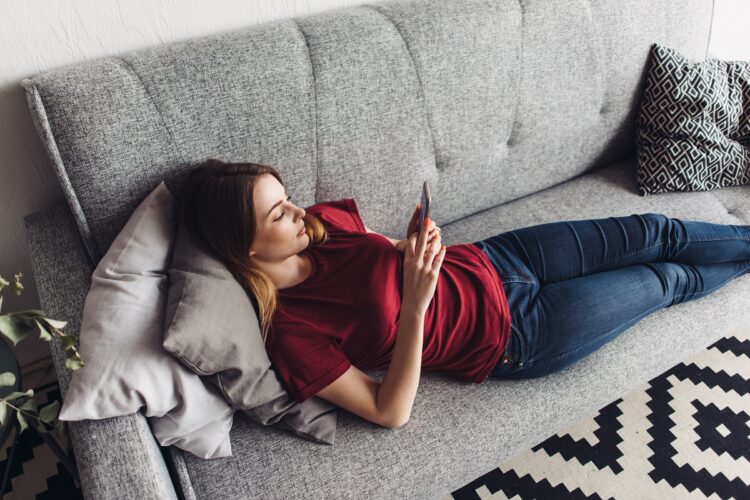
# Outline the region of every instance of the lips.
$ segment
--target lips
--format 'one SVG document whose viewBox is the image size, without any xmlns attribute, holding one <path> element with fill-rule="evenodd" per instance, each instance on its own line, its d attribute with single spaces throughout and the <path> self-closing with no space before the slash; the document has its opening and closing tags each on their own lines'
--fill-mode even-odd
<svg viewBox="0 0 750 500">
<path fill-rule="evenodd" d="M 297 233 L 297 236 L 301 236 L 305 231 L 305 226 L 303 225 L 299 233 Z"/>
</svg>

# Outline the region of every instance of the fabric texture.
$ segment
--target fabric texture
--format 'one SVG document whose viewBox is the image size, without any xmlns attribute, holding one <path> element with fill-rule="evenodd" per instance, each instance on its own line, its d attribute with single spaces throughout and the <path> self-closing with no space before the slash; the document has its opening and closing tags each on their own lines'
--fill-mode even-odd
<svg viewBox="0 0 750 500">
<path fill-rule="evenodd" d="M 143 498 L 178 499 L 174 488 L 180 488 L 178 483 L 173 484 L 163 456 L 163 451 L 157 442 L 147 417 L 141 411 L 99 420 L 67 421 L 69 436 L 72 442 L 82 490 L 90 498 L 107 498 L 112 495 L 113 483 L 117 480 L 117 498 Z M 51 318 L 70 319 L 63 330 L 78 339 L 85 300 L 90 289 L 95 266 L 90 262 L 82 239 L 70 208 L 63 202 L 41 212 L 29 215 L 24 218 L 29 251 L 42 310 Z M 52 337 L 50 348 L 63 400 L 68 390 L 72 373 L 65 366 L 64 347 L 60 337 Z M 206 461 L 177 447 L 170 447 L 175 451 L 202 461 Z M 137 468 L 128 469 L 114 464 L 138 464 Z M 127 480 L 114 479 L 124 472 Z"/>
<path fill-rule="evenodd" d="M 256 308 L 248 294 L 224 264 L 195 244 L 183 223 L 179 221 L 172 261 L 169 271 L 170 282 L 165 312 L 163 347 L 196 373 L 208 377 L 235 409 L 241 410 L 256 423 L 263 425 L 276 425 L 301 437 L 324 444 L 334 445 L 336 432 L 337 407 L 322 398 L 313 398 L 300 404 L 294 400 L 281 383 L 267 355 L 261 334 Z"/>
<path fill-rule="evenodd" d="M 80 352 L 85 366 L 74 372 L 59 415 L 61 421 L 110 418 L 142 410 L 150 419 L 155 436 L 163 446 L 174 445 L 204 459 L 231 456 L 230 432 L 234 411 L 217 391 L 167 353 L 161 345 L 164 309 L 167 295 L 167 268 L 172 252 L 175 226 L 176 202 L 163 181 L 141 202 L 93 272 L 91 288 L 87 294 L 81 321 Z"/>
<path fill-rule="evenodd" d="M 673 191 L 702 191 L 750 183 L 750 61 L 724 61 L 712 59 L 694 63 L 675 50 L 656 43 L 651 46 L 646 83 L 641 101 L 637 125 L 636 151 L 638 160 L 637 178 L 639 191 L 642 196 Z"/>
<path fill-rule="evenodd" d="M 92 258 L 103 254 L 139 200 L 162 179 L 183 174 L 186 167 L 215 154 L 238 161 L 255 161 L 282 166 L 299 203 L 306 205 L 353 195 L 370 226 L 386 234 L 396 234 L 410 215 L 425 177 L 441 203 L 434 206 L 434 218 L 447 224 L 633 155 L 634 134 L 633 95 L 652 39 L 666 32 L 665 21 L 680 27 L 680 39 L 667 38 L 689 56 L 704 57 L 711 11 L 710 1 L 692 0 L 689 9 L 660 4 L 661 17 L 653 15 L 653 4 L 640 0 L 626 9 L 610 0 L 583 11 L 571 4 L 563 11 L 548 3 L 528 5 L 482 1 L 397 0 L 282 20 L 83 62 L 22 80 L 33 118 Z M 638 20 L 639 30 L 624 30 L 622 20 L 626 15 Z M 540 39 L 540 31 L 556 35 Z"/>
<path fill-rule="evenodd" d="M 693 58 L 705 57 L 713 1 L 698 0 L 662 2 L 605 0 L 582 7 L 576 3 L 401 0 L 329 11 L 152 47 L 48 71 L 23 81 L 32 116 L 82 238 L 102 254 L 140 200 L 162 179 L 178 175 L 210 154 L 232 161 L 257 161 L 277 165 L 300 206 L 353 195 L 368 226 L 391 237 L 400 234 L 418 199 L 421 182 L 428 177 L 434 198 L 433 217 L 443 229 L 444 244 L 467 242 L 532 223 L 648 211 L 726 222 L 749 221 L 748 185 L 704 193 L 671 193 L 646 199 L 634 195 L 635 98 L 651 43 L 658 40 Z M 408 426 L 386 430 L 345 411 L 338 412 L 336 447 L 321 447 L 276 429 L 256 425 L 238 411 L 232 431 L 233 456 L 219 462 L 198 458 L 174 446 L 165 451 L 186 498 L 306 498 L 311 497 L 436 498 L 508 457 L 601 406 L 719 336 L 747 310 L 748 281 L 744 278 L 678 312 L 660 311 L 585 360 L 576 370 L 531 381 L 493 380 L 469 386 L 424 371 Z M 90 467 L 96 458 L 101 466 L 83 471 L 102 488 L 91 491 L 91 498 L 160 497 L 153 487 L 156 477 L 142 467 L 140 454 L 121 454 L 126 445 L 134 452 L 149 447 L 141 426 L 125 429 L 132 420 L 116 418 L 121 447 L 107 443 L 105 426 L 80 426 L 80 441 Z M 61 279 L 55 274 L 69 263 L 44 262 L 48 271 L 34 277 L 46 284 Z M 76 309 L 80 304 L 60 286 L 49 302 Z M 151 457 L 160 458 L 159 449 L 146 449 Z"/>
<path fill-rule="evenodd" d="M 695 353 L 625 394 L 611 394 L 612 401 L 566 428 L 559 428 L 538 442 L 532 442 L 509 460 L 477 470 L 475 478 L 441 497 L 446 500 L 483 497 L 476 492 L 492 492 L 487 497 L 514 499 L 684 499 L 695 497 L 706 499 L 747 499 L 750 488 L 749 468 L 750 446 L 747 425 L 750 374 L 746 368 L 750 348 L 750 322 L 740 327 Z"/>
<path fill-rule="evenodd" d="M 581 361 L 647 316 L 659 310 L 708 295 L 750 270 L 750 225 L 719 224 L 675 218 L 655 213 L 637 213 L 628 216 L 558 221 L 516 229 L 475 243 L 487 254 L 502 279 L 512 314 L 512 335 L 502 363 L 495 367 L 490 376 L 508 378 L 537 378 L 562 370 Z"/>
<path fill-rule="evenodd" d="M 313 270 L 306 280 L 294 286 L 279 290 L 279 303 L 273 323 L 267 348 L 278 374 L 298 401 L 304 401 L 338 378 L 353 364 L 361 370 L 379 370 L 388 368 L 395 348 L 403 290 L 403 255 L 385 238 L 378 234 L 367 233 L 354 198 L 317 203 L 305 211 L 319 218 L 328 232 L 328 240 L 302 251 L 313 262 Z M 441 372 L 462 381 L 480 383 L 485 380 L 501 355 L 510 335 L 510 315 L 500 279 L 486 255 L 475 246 L 468 244 L 448 245 L 434 294 L 425 315 L 422 369 Z"/>
</svg>

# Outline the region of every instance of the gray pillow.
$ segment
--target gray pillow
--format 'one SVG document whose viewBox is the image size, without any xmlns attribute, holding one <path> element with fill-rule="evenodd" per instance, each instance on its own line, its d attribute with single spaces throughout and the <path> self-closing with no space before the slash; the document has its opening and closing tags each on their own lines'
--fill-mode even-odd
<svg viewBox="0 0 750 500">
<path fill-rule="evenodd" d="M 750 61 L 725 61 L 710 59 L 693 63 L 674 50 L 652 43 L 646 81 L 637 123 L 636 151 L 638 160 L 637 185 L 642 196 L 673 191 L 706 191 L 722 187 L 750 184 Z"/>
<path fill-rule="evenodd" d="M 163 346 L 198 374 L 209 377 L 236 409 L 241 410 L 255 422 L 262 425 L 274 424 L 303 438 L 323 444 L 334 445 L 338 407 L 323 399 L 314 396 L 299 404 L 282 384 L 272 367 L 264 345 L 256 312 L 250 297 L 224 264 L 205 251 L 193 242 L 183 223 L 179 222 L 171 266 L 169 270 L 170 284 L 165 314 L 165 330 Z"/>
<path fill-rule="evenodd" d="M 73 373 L 59 416 L 62 421 L 95 420 L 128 414 L 141 410 L 148 417 L 155 436 L 162 446 L 173 445 L 202 458 L 226 457 L 232 454 L 229 436 L 235 410 L 228 404 L 212 384 L 206 384 L 198 375 L 187 369 L 162 347 L 163 317 L 168 285 L 167 269 L 173 246 L 176 223 L 176 201 L 163 181 L 139 204 L 92 274 L 92 283 L 85 301 L 80 330 L 80 352 L 85 366 Z"/>
</svg>

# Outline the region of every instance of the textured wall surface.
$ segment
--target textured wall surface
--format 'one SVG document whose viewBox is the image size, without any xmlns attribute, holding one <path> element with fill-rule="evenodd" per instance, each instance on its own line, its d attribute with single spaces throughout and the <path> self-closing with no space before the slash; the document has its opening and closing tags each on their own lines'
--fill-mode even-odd
<svg viewBox="0 0 750 500">
<path fill-rule="evenodd" d="M 135 0 L 130 2 L 83 0 L 34 0 L 0 2 L 0 230 L 3 234 L 0 249 L 0 274 L 9 279 L 18 271 L 23 272 L 25 290 L 21 298 L 5 293 L 4 311 L 39 308 L 38 294 L 31 271 L 23 225 L 23 217 L 64 201 L 63 195 L 31 121 L 20 79 L 56 67 L 145 47 L 160 45 L 261 23 L 377 1 L 351 0 L 267 0 L 204 2 L 193 0 Z M 750 16 L 750 5 L 744 0 L 717 0 L 709 54 L 720 59 L 750 60 L 750 41 L 741 23 Z M 47 344 L 37 339 L 28 339 L 17 346 L 19 361 L 24 365 L 49 356 Z"/>
</svg>

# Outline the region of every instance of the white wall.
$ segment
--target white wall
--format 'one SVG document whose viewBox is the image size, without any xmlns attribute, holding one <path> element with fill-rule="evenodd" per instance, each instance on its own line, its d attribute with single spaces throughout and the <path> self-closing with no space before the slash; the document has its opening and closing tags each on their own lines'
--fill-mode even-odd
<svg viewBox="0 0 750 500">
<path fill-rule="evenodd" d="M 59 66 L 146 47 L 163 44 L 285 18 L 300 16 L 368 2 L 361 0 L 224 0 L 211 2 L 194 0 L 140 0 L 120 1 L 84 0 L 1 0 L 0 5 L 0 233 L 0 274 L 10 280 L 15 272 L 22 271 L 25 290 L 21 298 L 5 292 L 3 311 L 40 308 L 31 270 L 22 217 L 65 201 L 62 192 L 31 121 L 23 90 L 20 85 L 21 79 Z M 750 45 L 741 20 L 750 19 L 750 3 L 745 0 L 717 0 L 714 24 L 709 51 L 714 58 L 750 60 Z M 48 345 L 37 339 L 26 339 L 15 348 L 22 366 L 49 355 Z"/>
<path fill-rule="evenodd" d="M 750 61 L 750 31 L 747 26 L 750 19 L 750 2 L 746 0 L 716 0 L 714 8 L 714 14 L 708 52 L 708 57 L 725 60 L 744 61 Z"/>
</svg>

